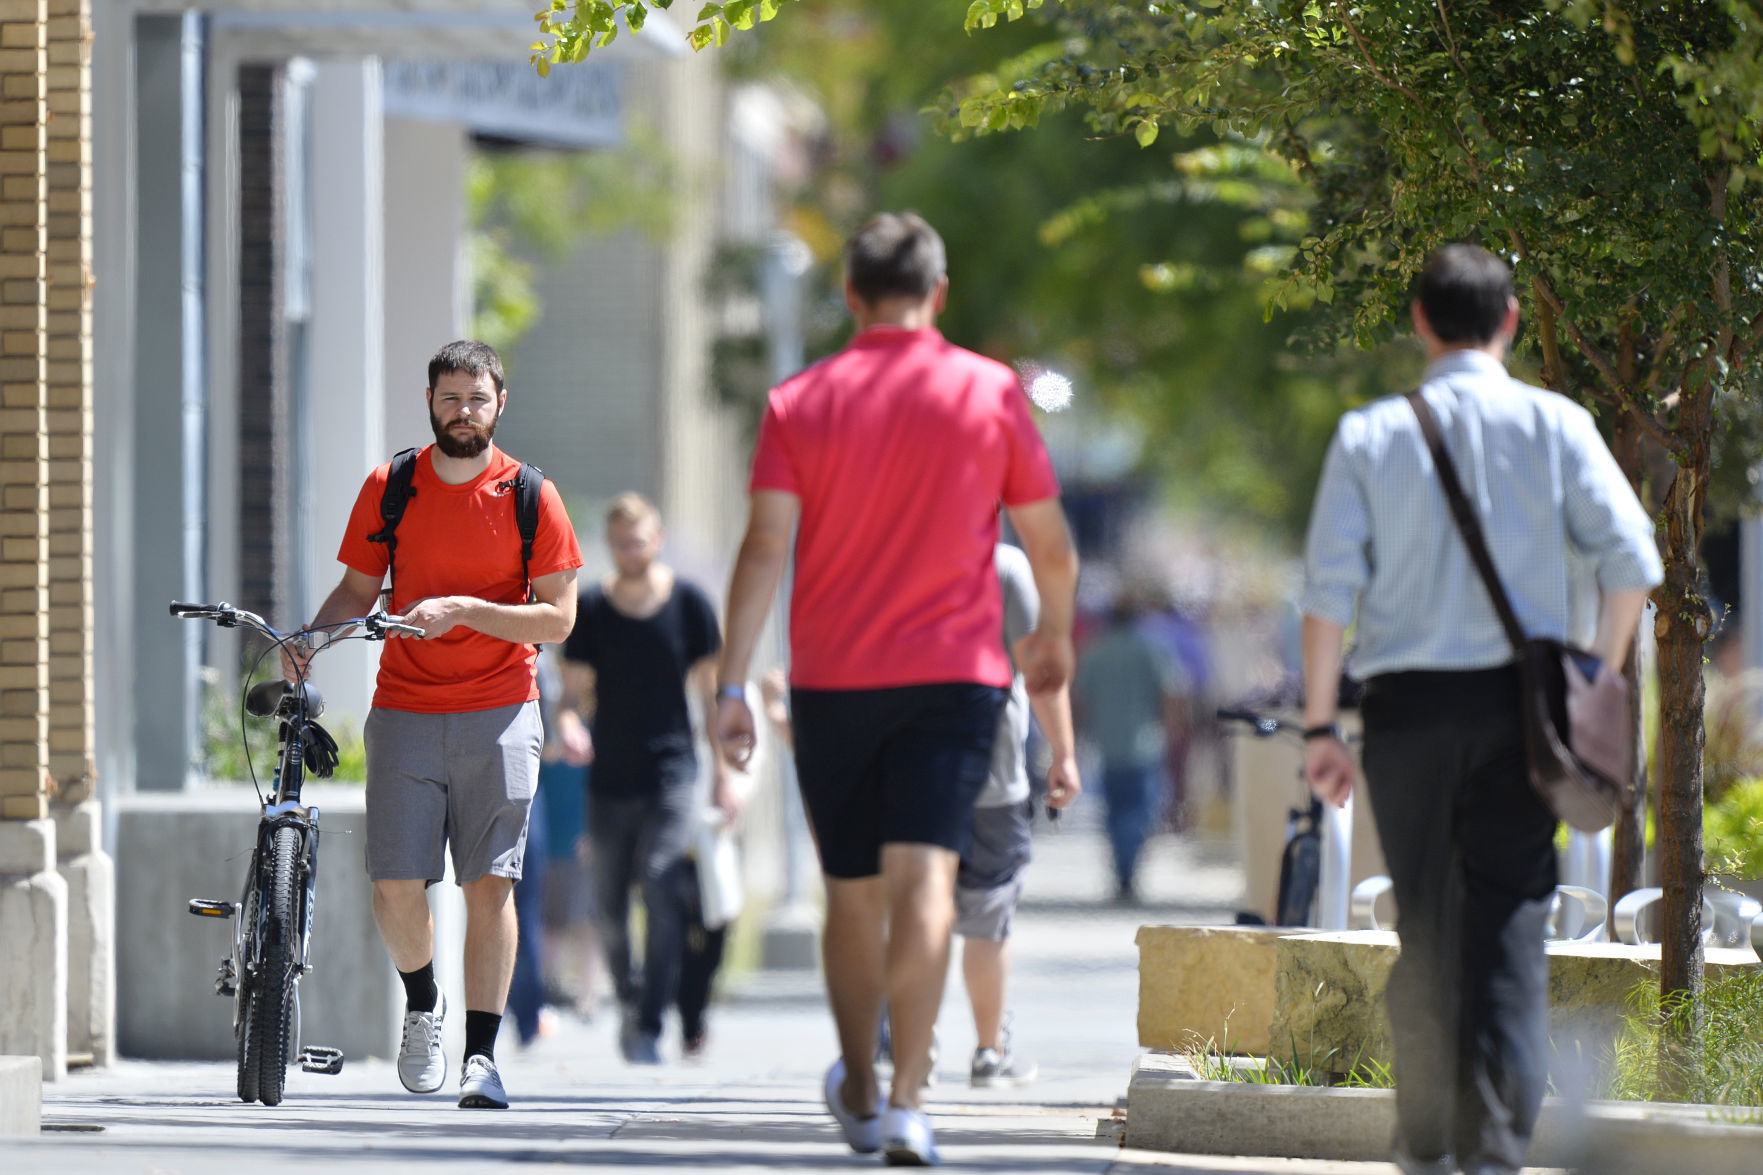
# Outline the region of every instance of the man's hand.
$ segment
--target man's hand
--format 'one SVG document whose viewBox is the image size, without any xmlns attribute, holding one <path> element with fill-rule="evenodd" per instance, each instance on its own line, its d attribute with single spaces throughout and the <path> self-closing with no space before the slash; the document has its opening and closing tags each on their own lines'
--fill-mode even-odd
<svg viewBox="0 0 1763 1175">
<path fill-rule="evenodd" d="M 738 786 L 732 773 L 725 770 L 717 770 L 714 783 L 712 799 L 713 805 L 724 813 L 730 826 L 738 820 L 744 803 L 744 789 Z"/>
<path fill-rule="evenodd" d="M 750 760 L 755 746 L 755 727 L 753 714 L 745 699 L 740 697 L 721 697 L 718 703 L 716 721 L 716 738 L 724 762 L 731 767 L 742 770 Z"/>
<path fill-rule="evenodd" d="M 562 708 L 558 717 L 558 739 L 562 747 L 564 761 L 571 766 L 586 766 L 592 763 L 594 756 L 594 749 L 590 732 L 579 713 L 572 709 Z"/>
<path fill-rule="evenodd" d="M 424 638 L 439 637 L 464 622 L 469 608 L 479 602 L 469 597 L 447 596 L 426 598 L 418 601 L 404 612 L 403 616 L 391 617 L 394 621 L 424 629 Z"/>
<path fill-rule="evenodd" d="M 1015 660 L 1023 676 L 1027 690 L 1031 695 L 1052 693 L 1066 686 L 1072 676 L 1075 660 L 1073 645 L 1069 636 L 1057 636 L 1038 628 L 1017 642 L 1014 648 Z"/>
<path fill-rule="evenodd" d="M 1052 760 L 1047 773 L 1047 806 L 1053 809 L 1062 809 L 1073 803 L 1081 793 L 1083 788 L 1075 756 L 1068 753 Z"/>
<path fill-rule="evenodd" d="M 1323 800 L 1337 807 L 1342 807 L 1352 794 L 1356 773 L 1356 765 L 1351 751 L 1340 740 L 1330 737 L 1308 739 L 1304 748 L 1305 778 L 1314 793 Z"/>
<path fill-rule="evenodd" d="M 308 630 L 302 630 L 295 638 L 283 643 L 280 647 L 280 654 L 284 681 L 296 683 L 305 681 L 310 676 L 310 663 L 316 650 L 304 639 Z"/>
</svg>

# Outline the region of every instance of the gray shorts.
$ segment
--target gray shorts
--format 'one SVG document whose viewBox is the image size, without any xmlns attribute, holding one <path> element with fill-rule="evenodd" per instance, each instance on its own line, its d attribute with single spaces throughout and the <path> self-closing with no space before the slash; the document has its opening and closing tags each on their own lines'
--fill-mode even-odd
<svg viewBox="0 0 1763 1175">
<path fill-rule="evenodd" d="M 1030 818 L 1032 800 L 974 808 L 971 844 L 960 862 L 955 891 L 957 917 L 954 931 L 963 937 L 997 941 L 1006 940 L 1023 887 L 1023 872 L 1032 857 Z"/>
<path fill-rule="evenodd" d="M 490 874 L 518 881 L 521 875 L 529 811 L 535 792 L 544 734 L 537 701 L 493 709 L 451 714 L 431 714 L 372 708 L 364 728 L 367 764 L 365 859 L 369 880 L 423 880 L 433 885 L 444 875 L 444 852 L 450 847 L 456 880 L 462 885 Z"/>
</svg>

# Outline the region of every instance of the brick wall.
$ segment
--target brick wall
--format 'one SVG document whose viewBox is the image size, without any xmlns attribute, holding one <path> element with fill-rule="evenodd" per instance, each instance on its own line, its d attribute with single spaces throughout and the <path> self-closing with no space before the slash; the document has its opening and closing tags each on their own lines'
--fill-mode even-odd
<svg viewBox="0 0 1763 1175">
<path fill-rule="evenodd" d="M 92 492 L 93 430 L 91 52 L 90 0 L 48 0 L 47 51 L 47 105 L 50 116 L 47 144 L 47 382 L 49 550 L 49 771 L 61 802 L 77 802 L 89 797 L 95 769 L 93 634 Z"/>
<path fill-rule="evenodd" d="M 49 442 L 47 424 L 48 299 L 46 266 L 48 109 L 47 0 L 0 0 L 0 819 L 38 819 L 47 815 L 48 691 Z"/>
</svg>

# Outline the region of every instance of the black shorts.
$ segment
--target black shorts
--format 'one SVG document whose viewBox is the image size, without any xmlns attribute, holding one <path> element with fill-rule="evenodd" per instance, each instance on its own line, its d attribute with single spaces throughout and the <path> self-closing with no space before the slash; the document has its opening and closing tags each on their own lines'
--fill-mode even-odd
<svg viewBox="0 0 1763 1175">
<path fill-rule="evenodd" d="M 961 853 L 970 837 L 973 806 L 988 777 L 1005 690 L 972 683 L 941 683 L 867 690 L 791 690 L 798 781 L 826 875 L 846 880 L 879 874 L 881 845 L 892 843 L 927 843 Z"/>
</svg>

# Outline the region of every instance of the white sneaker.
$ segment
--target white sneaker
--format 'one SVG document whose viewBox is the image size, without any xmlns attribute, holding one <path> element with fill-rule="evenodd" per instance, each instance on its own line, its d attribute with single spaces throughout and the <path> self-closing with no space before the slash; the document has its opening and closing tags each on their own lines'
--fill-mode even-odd
<svg viewBox="0 0 1763 1175">
<path fill-rule="evenodd" d="M 872 1154 L 881 1148 L 881 1116 L 874 1112 L 865 1117 L 860 1117 L 845 1106 L 842 1096 L 842 1089 L 847 1071 L 841 1057 L 830 1067 L 824 1080 L 824 1091 L 827 1107 L 841 1127 L 847 1142 L 853 1151 L 860 1154 Z"/>
<path fill-rule="evenodd" d="M 936 1166 L 940 1161 L 929 1117 L 923 1111 L 902 1107 L 889 1106 L 882 1118 L 881 1143 L 886 1166 Z"/>
<path fill-rule="evenodd" d="M 474 1054 L 466 1058 L 462 1071 L 459 1104 L 460 1108 L 477 1108 L 508 1109 L 507 1095 L 499 1077 L 499 1073 L 493 1061 L 479 1054 Z"/>
<path fill-rule="evenodd" d="M 403 1030 L 397 1060 L 397 1072 L 404 1087 L 414 1093 L 424 1094 L 435 1092 L 445 1083 L 446 1063 L 442 1042 L 442 1030 L 445 1011 L 445 998 L 437 989 L 437 1003 L 431 1012 L 408 1011 L 404 1018 Z"/>
</svg>

